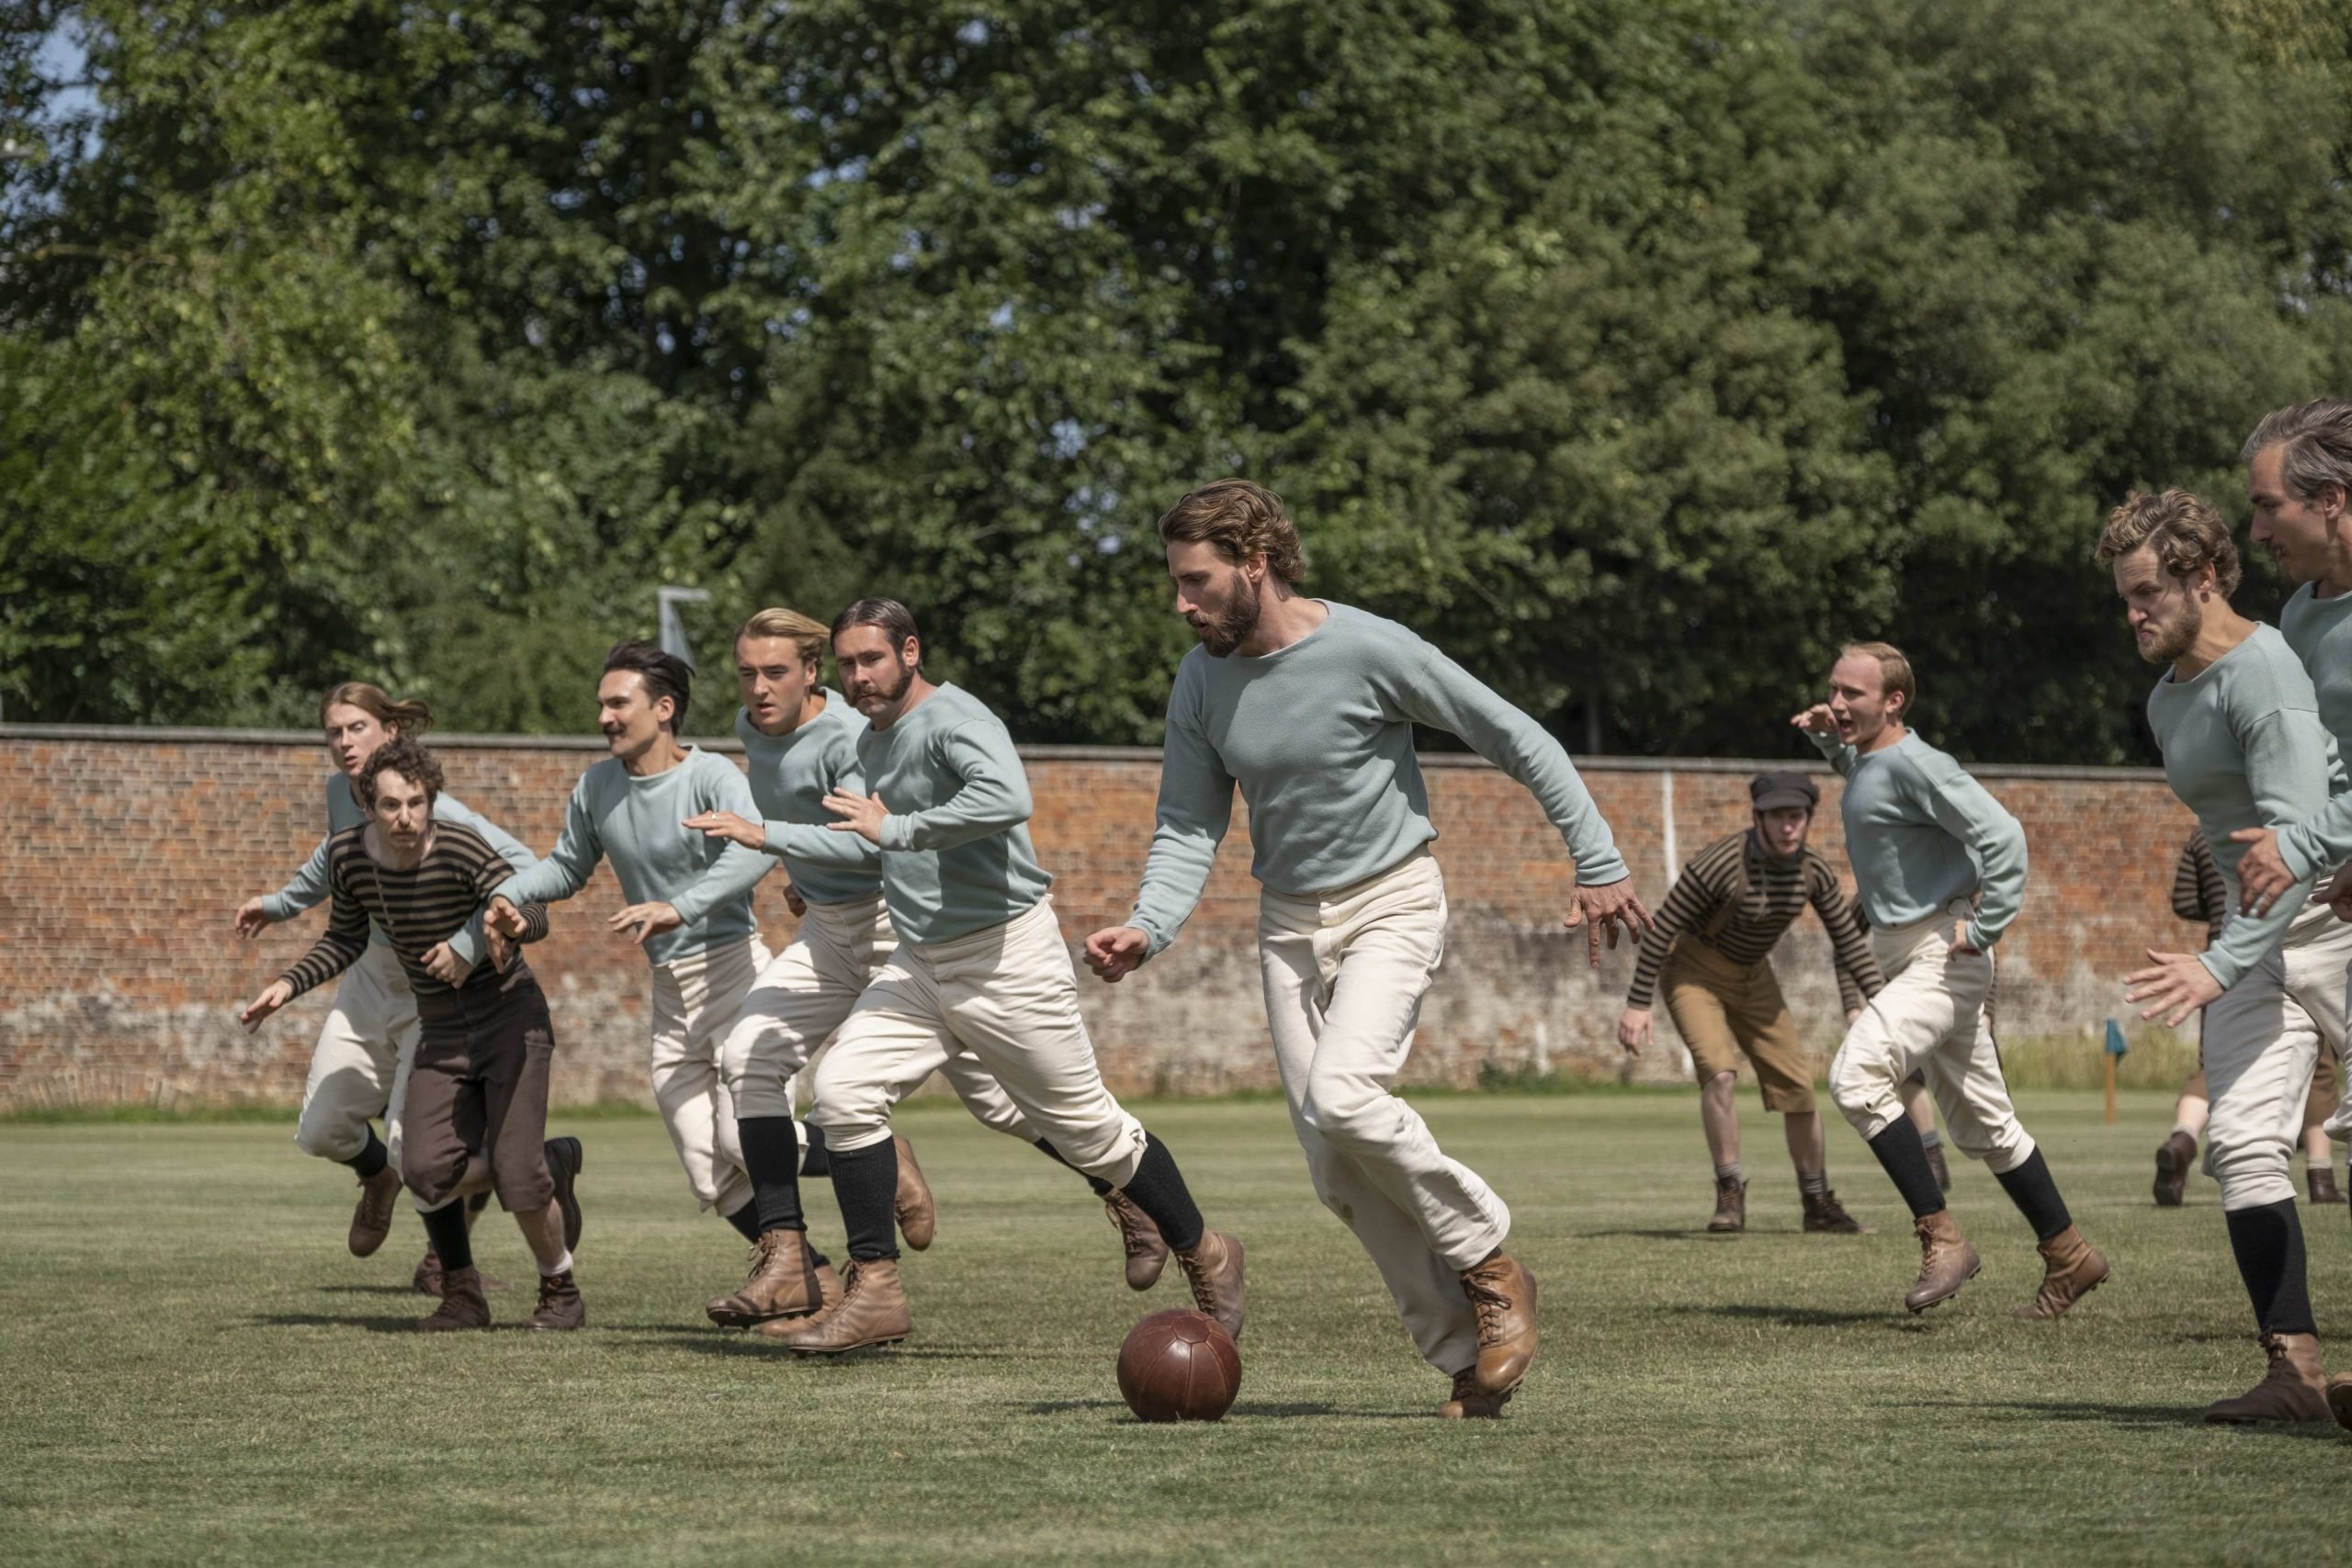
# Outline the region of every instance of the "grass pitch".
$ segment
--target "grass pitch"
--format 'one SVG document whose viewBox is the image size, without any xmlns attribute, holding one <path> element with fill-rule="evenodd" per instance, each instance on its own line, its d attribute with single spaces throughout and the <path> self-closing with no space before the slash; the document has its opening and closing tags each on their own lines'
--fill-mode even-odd
<svg viewBox="0 0 2352 1568">
<path fill-rule="evenodd" d="M 601 1563 L 1326 1562 L 2297 1563 L 2352 1560 L 2352 1438 L 2330 1427 L 2242 1431 L 2202 1427 L 2199 1409 L 2260 1369 L 2211 1183 L 2197 1178 L 2185 1211 L 2154 1211 L 2145 1189 L 2167 1099 L 2133 1094 L 2112 1129 L 2089 1093 L 2039 1091 L 2023 1105 L 2078 1215 L 2118 1272 L 2069 1322 L 2012 1323 L 2040 1269 L 2022 1222 L 1981 1168 L 1959 1170 L 1953 1210 L 1987 1257 L 1984 1274 L 1954 1303 L 1915 1319 L 1898 1305 L 1917 1256 L 1893 1193 L 1850 1134 L 1832 1125 L 1832 1180 L 1875 1236 L 1806 1237 L 1773 1122 L 1747 1109 L 1750 1233 L 1705 1236 L 1711 1187 L 1690 1095 L 1434 1098 L 1419 1102 L 1450 1150 L 1486 1173 L 1516 1211 L 1515 1246 L 1543 1279 L 1544 1355 L 1502 1423 L 1432 1420 L 1444 1384 L 1411 1354 L 1367 1260 L 1312 1197 L 1280 1105 L 1267 1101 L 1146 1105 L 1212 1217 L 1250 1244 L 1251 1302 L 1240 1400 L 1221 1426 L 1147 1427 L 1127 1416 L 1112 1377 L 1118 1340 L 1139 1314 L 1182 1300 L 1176 1270 L 1148 1298 L 1124 1290 L 1114 1231 L 1075 1178 L 937 1103 L 904 1115 L 942 1203 L 939 1242 L 907 1262 L 917 1337 L 845 1363 L 800 1362 L 702 1322 L 699 1303 L 738 1281 L 741 1247 L 716 1218 L 694 1214 L 658 1122 L 558 1118 L 585 1140 L 584 1334 L 417 1337 L 407 1328 L 428 1306 L 405 1287 L 423 1234 L 407 1213 L 377 1258 L 345 1254 L 348 1179 L 295 1152 L 288 1124 L 0 1125 L 0 1561 L 10 1562 Z M 2323 1327 L 2351 1333 L 2352 1224 L 2305 1209 Z M 527 1311 L 528 1258 L 494 1209 L 481 1229 L 485 1266 L 517 1284 L 492 1305 L 507 1324 Z M 838 1240 L 838 1218 L 820 1183 L 809 1206 L 820 1241 Z"/>
</svg>

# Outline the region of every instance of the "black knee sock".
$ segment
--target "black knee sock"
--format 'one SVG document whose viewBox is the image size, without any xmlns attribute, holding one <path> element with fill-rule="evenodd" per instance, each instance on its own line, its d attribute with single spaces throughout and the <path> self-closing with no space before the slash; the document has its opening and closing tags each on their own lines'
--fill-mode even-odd
<svg viewBox="0 0 2352 1568">
<path fill-rule="evenodd" d="M 465 1205 L 459 1202 L 452 1202 L 420 1216 L 445 1273 L 473 1266 Z"/>
<path fill-rule="evenodd" d="M 2035 1231 L 2038 1241 L 2046 1241 L 2070 1227 L 2072 1219 L 2038 1146 L 2026 1161 L 2007 1172 L 1996 1172 L 1996 1179 Z"/>
<path fill-rule="evenodd" d="M 477 1216 L 486 1209 L 492 1196 L 492 1190 L 484 1190 L 469 1196 L 466 1201 L 467 1211 L 469 1216 Z"/>
<path fill-rule="evenodd" d="M 1077 1170 L 1047 1139 L 1040 1138 L 1035 1140 L 1035 1146 L 1049 1157 L 1073 1170 Z M 1098 1178 L 1081 1171 L 1078 1172 L 1088 1183 L 1097 1197 L 1107 1198 L 1114 1190 L 1109 1183 Z"/>
<path fill-rule="evenodd" d="M 805 1136 L 805 1148 L 798 1173 L 811 1177 L 828 1177 L 831 1171 L 830 1157 L 823 1129 L 812 1122 L 804 1122 L 799 1124 Z"/>
<path fill-rule="evenodd" d="M 373 1125 L 366 1126 L 367 1144 L 357 1155 L 342 1162 L 354 1170 L 363 1180 L 372 1179 L 389 1164 L 389 1151 L 377 1134 Z"/>
<path fill-rule="evenodd" d="M 745 1203 L 737 1210 L 723 1216 L 727 1222 L 748 1240 L 756 1242 L 761 1233 L 757 1199 Z"/>
<path fill-rule="evenodd" d="M 1882 1133 L 1869 1141 L 1869 1145 L 1915 1216 L 1922 1219 L 1949 1206 L 1937 1182 L 1918 1131 L 1907 1115 L 1898 1115 Z"/>
<path fill-rule="evenodd" d="M 753 1190 L 756 1222 L 763 1232 L 780 1229 L 805 1230 L 797 1177 L 801 1148 L 793 1120 L 786 1115 L 738 1119 L 739 1139 Z"/>
<path fill-rule="evenodd" d="M 1189 1251 L 1199 1245 L 1205 1224 L 1172 1157 L 1166 1146 L 1154 1135 L 1147 1133 L 1145 1152 L 1136 1172 L 1125 1190 L 1130 1199 L 1151 1218 L 1170 1247 L 1179 1252 Z"/>
<path fill-rule="evenodd" d="M 894 1140 L 886 1138 L 876 1144 L 852 1151 L 831 1151 L 831 1176 L 845 1226 L 848 1255 L 854 1262 L 898 1258 L 895 1207 L 898 1179 L 898 1158 Z"/>
<path fill-rule="evenodd" d="M 2290 1198 L 2270 1204 L 2227 1212 L 2225 1220 L 2233 1253 L 2260 1330 L 2271 1334 L 2315 1334 L 2315 1324 L 2307 1291 L 2305 1248 L 2296 1204 Z"/>
</svg>

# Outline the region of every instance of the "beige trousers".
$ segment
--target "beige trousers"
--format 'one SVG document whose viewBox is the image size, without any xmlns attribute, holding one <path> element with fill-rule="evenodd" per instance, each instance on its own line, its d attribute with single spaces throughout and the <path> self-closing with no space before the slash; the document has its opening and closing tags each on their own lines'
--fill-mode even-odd
<svg viewBox="0 0 2352 1568">
<path fill-rule="evenodd" d="M 2010 1171 L 2030 1157 L 2036 1146 L 2015 1115 L 1986 1010 L 1996 974 L 1992 954 L 1948 955 L 1953 925 L 1973 913 L 1969 899 L 1954 899 L 1942 913 L 1914 924 L 1870 932 L 1872 947 L 1886 982 L 1849 1029 L 1829 1067 L 1829 1088 L 1836 1105 L 1866 1142 L 1905 1114 L 1897 1089 L 1915 1070 L 1921 1072 L 1956 1147 L 1997 1173 Z"/>
<path fill-rule="evenodd" d="M 697 1203 L 725 1215 L 736 1213 L 753 1197 L 736 1126 L 737 1111 L 722 1066 L 721 1048 L 771 956 L 758 934 L 651 966 L 652 1018 L 650 1075 L 655 1100 Z"/>
<path fill-rule="evenodd" d="M 899 944 L 882 899 L 876 897 L 836 905 L 809 904 L 795 940 L 761 970 L 721 1047 L 721 1072 L 739 1117 L 795 1116 L 797 1079 L 823 1042 L 838 1029 Z M 960 1053 L 941 1065 L 940 1073 L 973 1115 L 992 1129 L 1032 1144 L 1037 1138 L 997 1081 L 967 1053 Z"/>
<path fill-rule="evenodd" d="M 2202 1056 L 2211 1105 L 2204 1168 L 2220 1184 L 2225 1212 L 2296 1199 L 2290 1160 L 2301 1141 L 2305 1106 L 2323 1043 L 2342 1053 L 2346 1033 L 2346 975 L 2352 953 L 2352 926 L 2336 920 L 2325 904 L 2312 903 L 2295 918 L 2279 942 L 2203 1013 Z"/>
<path fill-rule="evenodd" d="M 395 1168 L 401 1163 L 402 1111 L 420 1034 L 415 1001 L 396 953 L 387 944 L 371 942 L 342 977 L 314 1046 L 298 1123 L 296 1144 L 307 1154 L 341 1162 L 357 1156 L 367 1145 L 368 1120 L 381 1115 L 390 1160 Z"/>
<path fill-rule="evenodd" d="M 1050 1140 L 1068 1164 L 1116 1188 L 1131 1180 L 1145 1149 L 1145 1130 L 1107 1091 L 1078 1007 L 1074 969 L 1047 897 L 1010 921 L 944 943 L 899 943 L 849 1012 L 831 1048 L 814 1068 L 811 1119 L 824 1129 L 829 1148 L 850 1152 L 888 1139 L 891 1109 L 935 1071 L 964 1064 L 991 1077 L 1035 1136 Z"/>
<path fill-rule="evenodd" d="M 1378 876 L 1335 892 L 1306 897 L 1263 890 L 1258 935 L 1268 1017 L 1285 1098 L 1317 1195 L 1369 1252 L 1424 1360 L 1448 1374 L 1476 1362 L 1477 1321 L 1458 1276 L 1502 1246 L 1510 1224 L 1508 1208 L 1476 1173 L 1445 1155 L 1419 1114 L 1391 1092 L 1411 1050 L 1421 1000 L 1442 957 L 1447 914 L 1442 874 L 1425 849 Z"/>
</svg>

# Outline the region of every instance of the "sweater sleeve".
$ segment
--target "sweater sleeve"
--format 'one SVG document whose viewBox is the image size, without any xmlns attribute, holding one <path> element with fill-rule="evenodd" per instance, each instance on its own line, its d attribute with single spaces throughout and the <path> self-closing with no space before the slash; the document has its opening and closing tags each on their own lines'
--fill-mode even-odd
<svg viewBox="0 0 2352 1568">
<path fill-rule="evenodd" d="M 1971 947 L 1989 952 L 2020 911 L 2028 865 L 2027 843 L 2022 827 L 1978 782 L 1955 766 L 1939 778 L 1923 775 L 1922 803 L 1938 825 L 1972 851 L 1979 867 L 1981 899 L 1966 932 Z"/>
<path fill-rule="evenodd" d="M 763 851 L 771 856 L 820 865 L 848 868 L 867 867 L 878 859 L 879 850 L 858 833 L 833 830 L 826 825 L 765 820 Z M 854 737 L 845 730 L 828 738 L 820 761 L 820 773 L 828 792 L 870 793 L 856 761 Z"/>
<path fill-rule="evenodd" d="M 1712 916 L 1726 894 L 1708 885 L 1694 861 L 1678 876 L 1637 952 L 1634 973 L 1626 999 L 1627 1009 L 1650 1010 L 1663 964 L 1677 938 Z"/>
<path fill-rule="evenodd" d="M 713 907 L 747 895 L 775 863 L 772 857 L 728 840 L 718 856 L 695 883 L 668 900 L 688 925 L 702 919 Z M 714 754 L 696 753 L 711 757 L 695 781 L 697 788 L 696 811 L 721 810 L 752 820 L 759 819 L 759 810 L 745 775 L 732 763 Z"/>
<path fill-rule="evenodd" d="M 1804 734 L 1842 778 L 1849 773 L 1858 755 L 1854 747 L 1840 740 L 1835 734 L 1807 730 Z"/>
<path fill-rule="evenodd" d="M 280 890 L 263 898 L 264 916 L 273 923 L 283 922 L 314 907 L 328 897 L 328 840 L 322 838 L 304 864 Z"/>
<path fill-rule="evenodd" d="M 370 940 L 369 917 L 357 897 L 333 876 L 331 866 L 329 879 L 332 900 L 328 923 L 309 952 L 279 977 L 291 985 L 289 1000 L 319 987 L 343 972 L 364 954 Z"/>
<path fill-rule="evenodd" d="M 491 820 L 446 795 L 435 801 L 435 818 L 458 822 L 475 830 L 515 874 L 529 871 L 537 864 L 537 858 L 521 843 Z M 478 964 L 487 947 L 483 931 L 484 911 L 479 908 L 465 926 L 447 940 L 453 952 L 471 969 Z M 539 925 L 543 935 L 546 922 L 544 903 L 539 906 Z M 525 941 L 539 940 L 537 936 L 526 936 Z"/>
<path fill-rule="evenodd" d="M 528 869 L 518 871 L 512 884 L 496 891 L 519 907 L 528 901 L 552 902 L 569 898 L 581 892 L 605 854 L 600 834 L 587 798 L 587 780 L 584 775 L 573 791 L 567 807 L 565 825 L 552 852 Z"/>
<path fill-rule="evenodd" d="M 2291 819 L 2301 801 L 2308 799 L 2311 779 L 2325 776 L 2328 738 L 2314 711 L 2300 708 L 2275 709 L 2240 729 L 2247 787 L 2254 797 L 2260 825 L 2276 828 Z M 2305 874 L 2262 916 L 2232 915 L 2218 940 L 2201 956 L 2205 965 L 2225 990 L 2261 957 L 2301 912 L 2312 893 L 2312 875 Z"/>
<path fill-rule="evenodd" d="M 1574 859 L 1578 885 L 1598 886 L 1623 881 L 1630 874 L 1613 842 L 1610 829 L 1561 743 L 1520 709 L 1509 703 L 1431 645 L 1420 642 L 1418 660 L 1388 694 L 1403 713 L 1416 722 L 1450 732 L 1533 794 Z"/>
<path fill-rule="evenodd" d="M 1029 819 L 1034 806 L 1024 771 L 1007 732 L 993 723 L 967 722 L 935 739 L 936 758 L 959 783 L 952 797 L 928 810 L 885 816 L 880 828 L 880 847 L 885 851 L 937 852 L 1016 828 Z"/>
<path fill-rule="evenodd" d="M 1129 923 L 1147 933 L 1152 956 L 1165 950 L 1194 910 L 1230 822 L 1235 784 L 1207 738 L 1198 689 L 1181 671 L 1170 697 L 1155 828 L 1141 884 Z"/>
<path fill-rule="evenodd" d="M 2288 871 L 2299 880 L 2314 879 L 2319 873 L 2352 860 L 2352 789 L 2334 795 L 2316 812 L 2279 830 L 2276 847 Z"/>
</svg>

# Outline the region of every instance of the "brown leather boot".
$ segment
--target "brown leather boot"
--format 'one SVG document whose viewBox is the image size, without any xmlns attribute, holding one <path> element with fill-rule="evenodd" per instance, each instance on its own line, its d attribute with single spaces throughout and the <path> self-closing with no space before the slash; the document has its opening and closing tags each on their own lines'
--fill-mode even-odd
<svg viewBox="0 0 2352 1568">
<path fill-rule="evenodd" d="M 1206 1229 L 1195 1248 L 1176 1253 L 1178 1263 L 1186 1277 L 1197 1310 L 1216 1319 L 1238 1345 L 1246 1319 L 1245 1249 L 1237 1237 Z"/>
<path fill-rule="evenodd" d="M 2331 1166 L 2313 1165 L 2307 1168 L 2307 1182 L 2310 1202 L 2314 1205 L 2342 1205 L 2345 1201 L 2344 1195 L 2339 1190 Z"/>
<path fill-rule="evenodd" d="M 413 1288 L 419 1292 L 437 1300 L 442 1296 L 444 1279 L 442 1266 L 436 1251 L 428 1248 L 416 1266 L 412 1278 Z M 479 1274 L 480 1288 L 487 1293 L 500 1293 L 511 1289 L 505 1281 L 486 1274 Z"/>
<path fill-rule="evenodd" d="M 1939 1143 L 1926 1146 L 1928 1161 L 1937 1182 L 1940 1193 L 1947 1194 L 1951 1191 L 1952 1181 L 1942 1144 Z"/>
<path fill-rule="evenodd" d="M 1130 1290 L 1148 1291 L 1160 1277 L 1169 1256 L 1168 1246 L 1153 1221 L 1123 1192 L 1114 1190 L 1104 1199 L 1109 1217 L 1121 1235 L 1125 1258 L 1125 1280 Z"/>
<path fill-rule="evenodd" d="M 1745 1180 L 1717 1178 L 1714 1211 L 1705 1228 L 1711 1233 L 1734 1233 L 1745 1231 Z"/>
<path fill-rule="evenodd" d="M 425 1333 L 489 1328 L 491 1317 L 477 1269 L 468 1268 L 443 1272 L 441 1303 L 433 1314 L 419 1321 L 417 1327 Z"/>
<path fill-rule="evenodd" d="M 554 1276 L 541 1276 L 538 1301 L 536 1308 L 521 1325 L 533 1331 L 573 1331 L 585 1325 L 584 1303 L 571 1269 Z"/>
<path fill-rule="evenodd" d="M 377 1251 L 387 1238 L 393 1216 L 395 1201 L 403 1187 L 400 1174 L 388 1164 L 373 1176 L 359 1179 L 360 1192 L 348 1232 L 347 1246 L 353 1256 L 366 1258 Z"/>
<path fill-rule="evenodd" d="M 740 1291 L 707 1303 L 707 1315 L 721 1327 L 749 1328 L 773 1319 L 805 1317 L 822 1307 L 816 1272 L 802 1230 L 778 1229 L 763 1232 L 750 1249 L 748 1280 Z"/>
<path fill-rule="evenodd" d="M 2339 1375 L 2329 1380 L 2324 1395 L 2325 1402 L 2338 1425 L 2352 1430 L 2352 1376 Z"/>
<path fill-rule="evenodd" d="M 779 1321 L 761 1325 L 762 1334 L 781 1339 L 786 1348 L 800 1354 L 838 1354 L 869 1347 L 899 1343 L 911 1333 L 910 1310 L 894 1259 L 852 1260 L 846 1265 L 841 1299 L 816 1314 L 787 1325 Z"/>
<path fill-rule="evenodd" d="M 1982 1269 L 1979 1255 L 1956 1226 L 1946 1210 L 1916 1220 L 1914 1228 L 1922 1247 L 1922 1260 L 1917 1279 L 1905 1298 L 1905 1306 L 1916 1314 L 1951 1297 Z"/>
<path fill-rule="evenodd" d="M 2081 1236 L 2077 1228 L 2072 1225 L 2038 1246 L 2045 1263 L 2045 1275 L 2032 1302 L 2014 1309 L 2013 1315 L 2020 1319 L 2044 1320 L 2061 1317 L 2077 1302 L 2108 1278 L 2111 1269 L 2106 1258 Z"/>
<path fill-rule="evenodd" d="M 928 1249 L 935 1236 L 936 1214 L 933 1194 L 907 1139 L 893 1134 L 898 1163 L 898 1183 L 895 1200 L 896 1221 L 902 1239 L 910 1249 L 920 1251 Z"/>
<path fill-rule="evenodd" d="M 2316 1337 L 2309 1334 L 2263 1335 L 2261 1343 L 2269 1361 L 2265 1377 L 2245 1394 L 2214 1402 L 2206 1411 L 2205 1421 L 2216 1424 L 2277 1424 L 2327 1421 L 2335 1417 Z"/>
<path fill-rule="evenodd" d="M 1490 1395 L 1507 1394 L 1520 1384 L 1538 1348 L 1536 1279 L 1530 1271 L 1500 1248 L 1459 1276 L 1477 1320 L 1478 1349 L 1474 1372 L 1478 1391 Z"/>
<path fill-rule="evenodd" d="M 1499 1393 L 1488 1393 L 1478 1389 L 1476 1366 L 1453 1373 L 1451 1397 L 1437 1409 L 1440 1417 L 1447 1419 L 1497 1419 L 1512 1396 L 1509 1390 Z"/>
<path fill-rule="evenodd" d="M 1803 1194 L 1804 1214 L 1803 1228 L 1804 1232 L 1846 1235 L 1874 1235 L 1871 1229 L 1852 1217 L 1843 1207 L 1832 1190 L 1825 1190 L 1821 1194 Z"/>
<path fill-rule="evenodd" d="M 2197 1141 L 2183 1132 L 2176 1130 L 2160 1145 L 2155 1155 L 2154 1203 L 2161 1207 L 2177 1207 L 2183 1204 L 2187 1179 L 2197 1157 Z"/>
</svg>

